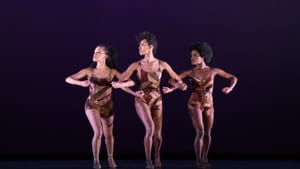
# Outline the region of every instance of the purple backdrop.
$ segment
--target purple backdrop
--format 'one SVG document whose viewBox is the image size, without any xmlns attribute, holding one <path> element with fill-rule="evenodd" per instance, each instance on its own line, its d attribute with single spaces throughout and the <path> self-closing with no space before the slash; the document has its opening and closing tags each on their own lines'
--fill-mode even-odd
<svg viewBox="0 0 300 169">
<path fill-rule="evenodd" d="M 296 66 L 299 54 L 300 31 L 299 6 L 296 1 L 268 1 L 252 0 L 242 1 L 234 0 L 215 2 L 198 0 L 179 2 L 152 1 L 144 2 L 135 0 L 123 1 L 19 1 L 2 2 L 0 14 L 1 24 L 0 34 L 1 50 L 1 73 L 0 154 L 1 158 L 26 158 L 31 157 L 60 158 L 91 158 L 90 144 L 92 132 L 83 110 L 84 102 L 88 93 L 87 89 L 69 85 L 64 82 L 65 77 L 91 64 L 94 47 L 99 43 L 106 43 L 115 47 L 119 54 L 117 62 L 119 71 L 124 71 L 130 63 L 141 58 L 138 54 L 135 35 L 142 31 L 147 30 L 156 34 L 159 42 L 157 57 L 168 62 L 177 73 L 192 68 L 189 62 L 188 43 L 196 41 L 208 41 L 214 49 L 214 57 L 210 65 L 221 68 L 238 76 L 239 83 L 231 94 L 225 96 L 221 91 L 222 87 L 229 84 L 225 79 L 217 78 L 214 92 L 215 108 L 215 122 L 213 130 L 213 142 L 209 156 L 217 158 L 292 158 L 299 157 L 300 152 L 298 131 L 300 127 L 298 121 L 299 117 L 298 102 L 299 71 Z M 190 92 L 177 91 L 171 94 L 163 96 L 164 104 L 164 115 L 162 157 L 193 157 L 193 141 L 195 133 L 187 113 L 186 102 Z M 143 143 L 144 129 L 134 110 L 133 97 L 119 90 L 114 90 L 115 116 L 115 154 L 120 157 L 144 157 Z M 105 149 L 103 145 L 101 154 L 105 156 Z M 168 76 L 164 73 L 163 84 Z"/>
</svg>

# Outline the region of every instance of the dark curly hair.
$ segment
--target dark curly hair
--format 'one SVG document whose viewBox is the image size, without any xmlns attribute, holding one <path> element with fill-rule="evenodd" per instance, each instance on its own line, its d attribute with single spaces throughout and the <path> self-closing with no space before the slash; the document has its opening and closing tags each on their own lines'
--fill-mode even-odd
<svg viewBox="0 0 300 169">
<path fill-rule="evenodd" d="M 107 45 L 100 44 L 95 47 L 99 47 L 103 47 L 103 48 L 105 52 L 108 56 L 109 57 L 107 57 L 105 62 L 108 67 L 112 68 L 116 68 L 115 62 L 117 55 L 117 51 L 112 47 L 108 45 Z M 90 66 L 92 68 L 96 68 L 97 62 L 93 62 Z"/>
<path fill-rule="evenodd" d="M 153 46 L 153 54 L 156 54 L 156 51 L 158 46 L 158 42 L 156 37 L 153 33 L 146 31 L 140 33 L 139 34 L 136 38 L 137 42 L 139 43 L 143 40 L 145 39 L 146 40 L 148 44 Z"/>
<path fill-rule="evenodd" d="M 189 52 L 192 52 L 194 50 L 198 52 L 203 59 L 204 57 L 204 61 L 206 64 L 210 62 L 213 57 L 213 52 L 211 46 L 206 42 L 195 42 L 197 43 L 192 43 L 189 47 Z"/>
</svg>

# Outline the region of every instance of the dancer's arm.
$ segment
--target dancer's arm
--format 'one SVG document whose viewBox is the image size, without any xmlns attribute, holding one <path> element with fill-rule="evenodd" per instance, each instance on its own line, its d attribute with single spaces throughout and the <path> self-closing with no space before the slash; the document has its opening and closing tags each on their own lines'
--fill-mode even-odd
<svg viewBox="0 0 300 169">
<path fill-rule="evenodd" d="M 124 91 L 136 97 L 138 97 L 142 98 L 144 94 L 142 91 L 138 91 L 134 92 L 134 91 L 128 87 L 131 87 L 135 85 L 135 82 L 133 80 L 129 79 L 129 80 L 122 82 L 114 82 L 116 81 L 111 82 L 111 83 L 114 88 L 120 88 Z M 115 75 L 118 79 L 119 81 L 122 75 L 121 73 L 116 70 L 115 71 Z"/>
<path fill-rule="evenodd" d="M 163 93 L 166 93 L 164 94 L 172 92 L 177 89 L 179 89 L 185 91 L 187 89 L 187 85 L 184 83 L 180 83 L 176 82 L 173 78 L 169 78 L 168 83 L 169 83 L 173 86 L 171 88 L 167 87 L 163 87 L 162 89 Z M 183 79 L 189 76 L 190 76 L 191 72 L 192 71 L 185 71 L 183 72 L 178 75 L 181 78 L 179 79 Z"/>
<path fill-rule="evenodd" d="M 224 70 L 218 68 L 214 68 L 214 72 L 218 75 L 224 78 L 230 79 L 231 81 L 230 85 L 227 87 L 225 87 L 221 90 L 226 94 L 227 94 L 231 92 L 237 83 L 238 79 L 237 77 L 229 73 L 224 71 Z"/>
<path fill-rule="evenodd" d="M 88 87 L 90 83 L 90 81 L 88 80 L 79 80 L 90 75 L 90 71 L 91 72 L 89 68 L 87 68 L 80 70 L 80 71 L 69 76 L 65 79 L 65 82 L 70 84 L 84 87 Z"/>
</svg>

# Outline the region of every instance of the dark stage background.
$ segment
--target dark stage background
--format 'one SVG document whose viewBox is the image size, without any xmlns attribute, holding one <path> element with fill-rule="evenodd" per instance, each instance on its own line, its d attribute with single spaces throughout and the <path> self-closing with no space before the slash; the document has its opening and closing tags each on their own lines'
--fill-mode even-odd
<svg viewBox="0 0 300 169">
<path fill-rule="evenodd" d="M 299 75 L 298 64 L 300 37 L 299 3 L 295 1 L 265 0 L 253 0 L 205 1 L 201 0 L 185 1 L 140 1 L 136 0 L 118 1 L 64 1 L 31 1 L 11 0 L 1 2 L 0 19 L 1 67 L 0 159 L 35 158 L 91 158 L 91 146 L 92 130 L 85 116 L 83 107 L 89 89 L 69 85 L 64 82 L 65 77 L 91 64 L 94 47 L 99 43 L 110 44 L 118 50 L 118 69 L 123 72 L 130 63 L 139 59 L 135 35 L 145 30 L 155 33 L 159 42 L 157 57 L 168 62 L 177 73 L 191 68 L 188 50 L 188 43 L 196 41 L 208 41 L 214 49 L 214 57 L 210 65 L 221 68 L 236 75 L 239 79 L 237 86 L 230 95 L 224 95 L 220 90 L 230 82 L 221 78 L 216 79 L 214 92 L 215 110 L 215 119 L 210 157 L 215 159 L 224 158 L 299 158 L 300 150 L 298 97 L 299 93 Z M 193 158 L 193 141 L 195 133 L 187 113 L 186 102 L 191 90 L 187 92 L 178 91 L 163 96 L 164 104 L 163 138 L 162 153 L 163 158 Z M 115 153 L 118 158 L 144 158 L 143 138 L 144 129 L 134 110 L 133 97 L 119 90 L 114 90 L 115 118 Z M 103 140 L 101 156 L 107 156 Z M 162 84 L 166 84 L 167 75 L 165 72 Z"/>
</svg>

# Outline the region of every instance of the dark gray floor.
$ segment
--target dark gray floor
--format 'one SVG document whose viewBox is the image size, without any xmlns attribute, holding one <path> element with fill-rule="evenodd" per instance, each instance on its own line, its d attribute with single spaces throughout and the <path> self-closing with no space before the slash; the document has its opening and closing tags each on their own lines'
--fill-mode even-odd
<svg viewBox="0 0 300 169">
<path fill-rule="evenodd" d="M 210 169 L 300 169 L 300 161 L 278 160 L 218 160 L 211 160 L 210 163 Z M 19 161 L 10 160 L 8 161 L 0 161 L 0 169 L 92 169 L 92 161 L 84 160 L 63 160 L 57 161 L 51 160 L 35 161 L 29 160 L 23 161 Z M 196 168 L 193 160 L 166 160 L 161 162 L 163 163 L 162 169 L 192 169 Z M 144 161 L 140 160 L 117 160 L 118 169 L 144 169 Z M 101 164 L 103 169 L 108 168 L 107 162 L 103 160 Z"/>
</svg>

